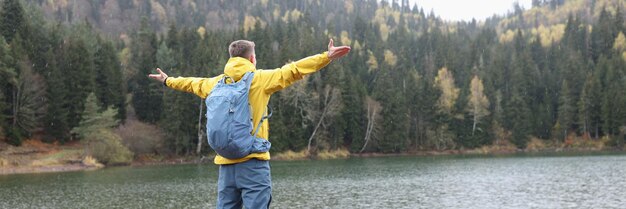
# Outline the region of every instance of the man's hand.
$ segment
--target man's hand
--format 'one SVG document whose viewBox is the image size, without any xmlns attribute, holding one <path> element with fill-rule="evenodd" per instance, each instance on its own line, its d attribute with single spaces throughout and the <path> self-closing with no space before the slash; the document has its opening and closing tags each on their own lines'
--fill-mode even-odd
<svg viewBox="0 0 626 209">
<path fill-rule="evenodd" d="M 163 72 L 160 68 L 158 68 L 156 69 L 159 74 L 150 74 L 147 76 L 162 83 L 164 83 L 166 78 L 168 78 L 168 75 Z"/>
<path fill-rule="evenodd" d="M 328 47 L 328 53 L 327 55 L 329 59 L 333 60 L 338 59 L 344 56 L 349 53 L 351 49 L 350 46 L 340 46 L 336 47 L 334 46 L 333 39 L 330 39 Z"/>
</svg>

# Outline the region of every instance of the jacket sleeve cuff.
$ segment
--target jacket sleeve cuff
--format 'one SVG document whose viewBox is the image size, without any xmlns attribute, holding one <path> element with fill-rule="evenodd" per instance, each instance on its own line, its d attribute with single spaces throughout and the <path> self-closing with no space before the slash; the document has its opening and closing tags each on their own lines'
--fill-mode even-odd
<svg viewBox="0 0 626 209">
<path fill-rule="evenodd" d="M 322 56 L 325 63 L 330 63 L 332 60 L 328 57 L 328 53 L 330 52 L 327 51 L 322 53 L 323 56 Z"/>
</svg>

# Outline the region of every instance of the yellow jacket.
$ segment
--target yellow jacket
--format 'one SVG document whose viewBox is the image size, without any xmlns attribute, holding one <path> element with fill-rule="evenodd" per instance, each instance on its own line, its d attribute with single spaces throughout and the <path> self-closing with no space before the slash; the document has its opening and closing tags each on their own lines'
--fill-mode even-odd
<svg viewBox="0 0 626 209">
<path fill-rule="evenodd" d="M 165 81 L 167 86 L 176 90 L 193 93 L 202 98 L 206 98 L 216 84 L 225 74 L 237 81 L 241 79 L 246 72 L 254 71 L 255 73 L 250 87 L 249 100 L 252 108 L 253 120 L 253 124 L 258 124 L 264 114 L 271 95 L 276 92 L 289 86 L 296 81 L 302 79 L 304 75 L 313 73 L 324 67 L 332 61 L 327 57 L 327 52 L 312 56 L 284 65 L 283 67 L 271 70 L 257 70 L 254 64 L 248 60 L 240 57 L 230 58 L 224 68 L 224 74 L 219 75 L 211 78 L 205 78 L 183 77 L 169 78 Z M 264 153 L 253 153 L 243 158 L 237 159 L 228 159 L 218 155 L 213 162 L 218 165 L 239 163 L 254 158 L 261 160 L 270 160 L 270 155 L 268 151 Z M 269 139 L 269 123 L 265 119 L 257 135 L 260 138 Z"/>
</svg>

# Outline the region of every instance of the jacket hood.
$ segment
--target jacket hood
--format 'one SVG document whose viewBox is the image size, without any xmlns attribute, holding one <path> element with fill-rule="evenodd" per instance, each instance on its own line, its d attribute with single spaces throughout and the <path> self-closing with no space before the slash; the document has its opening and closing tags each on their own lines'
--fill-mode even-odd
<svg viewBox="0 0 626 209">
<path fill-rule="evenodd" d="M 256 70 L 256 68 L 254 64 L 248 60 L 244 58 L 238 57 L 232 57 L 234 58 L 230 58 L 224 68 L 224 74 L 232 78 L 236 81 L 238 81 L 248 72 L 252 72 Z"/>
</svg>

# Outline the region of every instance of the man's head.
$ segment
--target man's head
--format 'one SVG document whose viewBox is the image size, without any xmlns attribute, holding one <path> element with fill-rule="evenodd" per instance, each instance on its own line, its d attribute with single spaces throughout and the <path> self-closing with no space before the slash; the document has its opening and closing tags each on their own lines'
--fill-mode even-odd
<svg viewBox="0 0 626 209">
<path fill-rule="evenodd" d="M 241 57 L 249 60 L 254 64 L 256 65 L 256 57 L 254 48 L 255 46 L 254 42 L 245 40 L 239 40 L 232 42 L 229 46 L 229 53 L 231 58 L 236 57 Z"/>
</svg>

